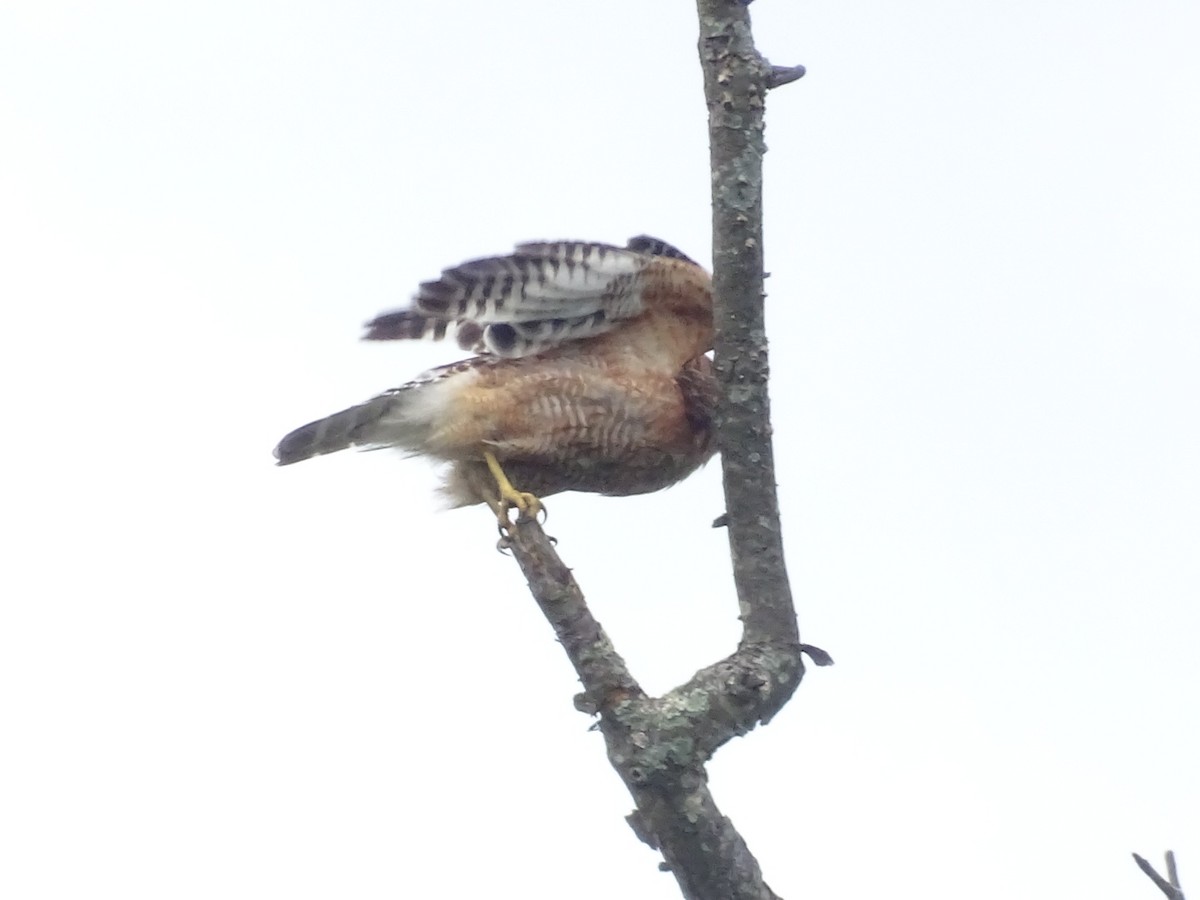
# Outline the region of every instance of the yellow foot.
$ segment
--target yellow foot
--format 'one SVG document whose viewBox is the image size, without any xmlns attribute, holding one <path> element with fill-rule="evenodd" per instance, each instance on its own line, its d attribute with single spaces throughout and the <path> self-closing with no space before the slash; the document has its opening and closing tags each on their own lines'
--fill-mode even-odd
<svg viewBox="0 0 1200 900">
<path fill-rule="evenodd" d="M 509 517 L 509 510 L 518 509 L 517 521 L 532 519 L 536 520 L 540 515 L 544 517 L 545 507 L 539 499 L 531 493 L 518 491 L 511 483 L 494 455 L 489 451 L 484 451 L 484 458 L 491 473 L 496 482 L 500 498 L 494 502 L 489 500 L 489 504 L 496 515 L 502 534 L 506 534 L 513 523 Z"/>
</svg>

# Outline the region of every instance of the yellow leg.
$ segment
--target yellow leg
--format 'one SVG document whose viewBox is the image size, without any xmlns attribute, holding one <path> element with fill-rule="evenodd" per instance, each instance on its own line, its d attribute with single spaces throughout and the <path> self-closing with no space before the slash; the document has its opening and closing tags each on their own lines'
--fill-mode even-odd
<svg viewBox="0 0 1200 900">
<path fill-rule="evenodd" d="M 494 455 L 489 451 L 484 451 L 484 458 L 489 470 L 496 482 L 500 498 L 495 504 L 488 502 L 497 516 L 502 530 L 506 530 L 511 523 L 508 514 L 515 507 L 518 511 L 518 520 L 525 518 L 535 518 L 544 511 L 544 506 L 536 496 L 530 493 L 518 491 L 511 483 Z"/>
</svg>

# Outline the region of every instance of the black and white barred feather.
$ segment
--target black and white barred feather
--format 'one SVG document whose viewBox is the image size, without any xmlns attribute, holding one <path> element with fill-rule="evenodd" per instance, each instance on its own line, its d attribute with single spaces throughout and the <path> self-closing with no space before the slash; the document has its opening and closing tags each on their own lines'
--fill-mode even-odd
<svg viewBox="0 0 1200 900">
<path fill-rule="evenodd" d="M 536 354 L 564 342 L 585 339 L 604 333 L 643 313 L 643 274 L 656 255 L 692 261 L 668 243 L 648 236 L 637 236 L 624 248 L 601 243 L 572 241 L 523 243 L 510 255 L 476 259 L 445 270 L 439 279 L 422 283 L 408 308 L 382 314 L 367 324 L 366 340 L 454 339 L 462 349 L 478 354 L 512 358 Z"/>
</svg>

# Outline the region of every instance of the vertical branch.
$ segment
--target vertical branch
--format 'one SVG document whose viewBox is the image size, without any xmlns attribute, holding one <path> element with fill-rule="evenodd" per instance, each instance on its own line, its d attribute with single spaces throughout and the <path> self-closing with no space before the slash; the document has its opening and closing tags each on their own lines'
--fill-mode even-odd
<svg viewBox="0 0 1200 900">
<path fill-rule="evenodd" d="M 776 487 L 767 385 L 769 370 L 763 306 L 764 294 L 762 205 L 763 116 L 768 87 L 796 78 L 804 69 L 773 69 L 755 50 L 747 6 L 736 0 L 698 0 L 700 29 L 699 48 L 709 115 L 713 218 L 713 251 L 716 337 L 714 366 L 724 393 L 718 416 L 718 444 L 721 454 L 729 536 L 734 575 L 744 626 L 743 643 L 781 643 L 798 645 L 799 633 L 784 560 Z"/>
</svg>

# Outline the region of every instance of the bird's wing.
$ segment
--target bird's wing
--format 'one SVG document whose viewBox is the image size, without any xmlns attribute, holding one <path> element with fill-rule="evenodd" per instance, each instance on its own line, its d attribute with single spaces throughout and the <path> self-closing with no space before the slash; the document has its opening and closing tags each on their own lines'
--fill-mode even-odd
<svg viewBox="0 0 1200 900">
<path fill-rule="evenodd" d="M 667 243 L 641 235 L 624 248 L 600 243 L 570 241 L 521 243 L 511 255 L 476 259 L 444 271 L 439 279 L 422 283 L 408 308 L 382 314 L 367 324 L 366 340 L 435 339 L 454 338 L 462 348 L 475 353 L 504 357 L 529 356 L 564 342 L 585 339 L 608 331 L 642 314 L 647 269 L 661 256 L 695 263 Z"/>
</svg>

